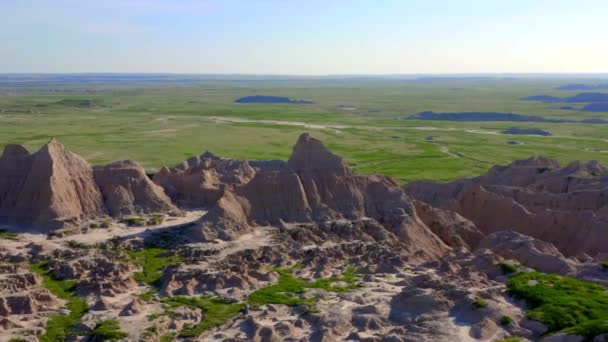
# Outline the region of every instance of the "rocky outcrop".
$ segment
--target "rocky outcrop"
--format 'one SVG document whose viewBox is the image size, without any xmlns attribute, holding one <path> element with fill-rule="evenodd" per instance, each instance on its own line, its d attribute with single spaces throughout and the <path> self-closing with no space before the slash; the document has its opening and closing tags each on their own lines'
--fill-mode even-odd
<svg viewBox="0 0 608 342">
<path fill-rule="evenodd" d="M 144 169 L 137 163 L 129 160 L 112 163 L 104 166 L 94 167 L 93 171 L 96 182 L 100 189 L 104 199 L 104 202 L 111 216 L 118 217 L 130 215 L 137 215 L 153 213 L 177 211 L 164 191 L 161 187 L 153 183 L 147 176 Z"/>
<path fill-rule="evenodd" d="M 444 254 L 449 248 L 418 218 L 414 206 L 405 193 L 392 179 L 378 175 L 364 176 L 353 173 L 339 156 L 332 153 L 318 140 L 304 133 L 298 140 L 287 164 L 275 163 L 240 164 L 238 176 L 222 188 L 222 195 L 205 218 L 193 230 L 192 235 L 205 241 L 215 238 L 231 239 L 246 231 L 248 227 L 262 225 L 280 225 L 285 222 L 296 222 L 359 221 L 365 219 L 376 222 L 377 236 L 389 236 L 407 246 L 408 252 L 435 257 Z M 181 182 L 166 184 L 167 177 L 157 181 L 171 190 L 180 188 Z M 223 165 L 229 161 L 219 162 L 214 159 L 207 159 L 207 165 Z M 220 175 L 224 174 L 211 169 L 201 173 Z M 201 194 L 207 192 L 207 188 L 199 188 Z M 180 199 L 181 194 L 177 192 L 173 195 Z M 181 173 L 175 169 L 172 174 L 176 175 Z M 187 197 L 192 198 L 190 190 Z"/>
<path fill-rule="evenodd" d="M 463 246 L 470 249 L 474 248 L 483 237 L 483 235 L 471 221 L 452 211 L 432 207 L 424 202 L 416 201 L 415 204 L 417 214 L 426 225 L 447 244 L 453 247 L 459 247 Z"/>
<path fill-rule="evenodd" d="M 84 219 L 100 216 L 106 213 L 100 192 L 94 181 L 92 170 L 84 159 L 68 151 L 57 141 L 53 139 L 36 153 L 30 155 L 25 149 L 19 146 L 7 146 L 0 160 L 0 220 L 4 222 L 48 229 L 62 228 L 65 224 L 74 224 Z"/>
<path fill-rule="evenodd" d="M 497 231 L 512 230 L 545 241 L 552 242 L 565 256 L 573 256 L 583 252 L 592 255 L 608 251 L 608 170 L 602 165 L 594 161 L 586 163 L 574 162 L 564 167 L 560 167 L 557 161 L 542 157 L 534 157 L 524 160 L 516 161 L 506 166 L 495 166 L 485 174 L 475 178 L 459 180 L 451 183 L 415 182 L 409 184 L 404 188 L 412 197 L 436 207 L 453 211 L 472 221 L 486 235 Z"/>
<path fill-rule="evenodd" d="M 529 237 L 525 235 L 510 231 L 501 231 L 486 236 L 478 245 L 478 249 L 488 249 L 506 259 L 515 259 L 527 266 L 546 273 L 553 273 L 574 275 L 577 265 L 573 260 L 565 258 L 553 244 Z"/>
<path fill-rule="evenodd" d="M 160 188 L 147 179 L 144 171 L 138 164 L 128 161 L 115 163 L 93 169 L 83 158 L 69 151 L 56 140 L 52 139 L 38 151 L 32 154 L 20 145 L 7 145 L 0 159 L 0 223 L 9 224 L 35 230 L 48 231 L 78 225 L 88 220 L 109 215 L 116 217 L 124 215 L 175 211 L 176 209 Z"/>
<path fill-rule="evenodd" d="M 214 205 L 222 197 L 225 188 L 231 188 L 236 185 L 246 184 L 255 175 L 255 171 L 247 161 L 241 161 L 221 159 L 206 151 L 203 155 L 193 157 L 172 168 L 162 167 L 153 179 L 155 183 L 163 187 L 167 195 L 177 204 L 181 207 L 190 208 L 206 207 Z"/>
</svg>

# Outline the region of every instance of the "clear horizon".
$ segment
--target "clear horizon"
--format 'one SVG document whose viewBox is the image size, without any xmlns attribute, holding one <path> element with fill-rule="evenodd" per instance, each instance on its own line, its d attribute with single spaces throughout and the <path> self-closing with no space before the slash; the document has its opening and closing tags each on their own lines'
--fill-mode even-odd
<svg viewBox="0 0 608 342">
<path fill-rule="evenodd" d="M 1 5 L 0 20 L 9 28 L 0 32 L 0 73 L 126 73 L 308 76 L 375 75 L 601 74 L 608 74 L 608 44 L 604 44 L 608 26 L 608 3 L 604 0 L 583 0 L 575 2 L 567 0 L 515 0 L 502 3 L 484 0 L 438 1 L 410 1 L 386 0 L 376 2 L 336 0 L 283 1 L 275 0 L 238 1 L 234 0 L 186 0 L 178 2 L 166 0 L 115 0 L 83 2 L 72 0 L 45 1 L 39 0 L 4 0 Z"/>
</svg>

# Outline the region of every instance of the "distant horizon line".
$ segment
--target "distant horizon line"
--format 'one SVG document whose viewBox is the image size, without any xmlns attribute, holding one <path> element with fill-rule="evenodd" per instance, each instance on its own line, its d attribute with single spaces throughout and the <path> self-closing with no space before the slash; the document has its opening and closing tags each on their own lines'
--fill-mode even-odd
<svg viewBox="0 0 608 342">
<path fill-rule="evenodd" d="M 283 76 L 294 77 L 362 77 L 394 77 L 407 76 L 411 77 L 416 76 L 444 76 L 471 77 L 494 76 L 558 76 L 608 76 L 608 72 L 473 72 L 437 73 L 431 72 L 409 73 L 357 73 L 313 74 L 266 73 L 217 73 L 195 72 L 104 72 L 88 71 L 86 72 L 0 72 L 0 76 L 9 75 L 23 76 L 32 75 L 173 75 L 196 76 L 268 76 L 279 77 Z"/>
</svg>

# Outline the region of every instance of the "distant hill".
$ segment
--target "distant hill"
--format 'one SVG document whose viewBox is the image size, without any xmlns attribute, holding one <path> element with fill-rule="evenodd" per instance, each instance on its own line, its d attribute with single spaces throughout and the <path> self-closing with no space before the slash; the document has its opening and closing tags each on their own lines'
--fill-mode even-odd
<svg viewBox="0 0 608 342">
<path fill-rule="evenodd" d="M 511 127 L 501 132 L 504 134 L 525 135 L 531 135 L 550 136 L 553 134 L 549 131 L 538 128 L 527 128 L 515 127 Z"/>
<path fill-rule="evenodd" d="M 560 123 L 575 122 L 572 120 L 554 119 L 546 118 L 539 116 L 526 115 L 510 113 L 492 112 L 466 112 L 444 113 L 437 113 L 430 111 L 425 111 L 407 117 L 407 119 L 414 120 L 433 120 L 456 121 L 501 121 L 524 122 L 547 122 Z"/>
<path fill-rule="evenodd" d="M 589 93 L 580 93 L 576 95 L 571 97 L 567 97 L 562 100 L 565 102 L 608 102 L 608 93 L 591 92 Z"/>
<path fill-rule="evenodd" d="M 554 88 L 557 90 L 591 90 L 604 89 L 608 89 L 608 83 L 604 83 L 602 84 L 593 85 L 583 84 L 569 84 L 561 86 Z"/>
<path fill-rule="evenodd" d="M 604 102 L 605 103 L 590 103 L 585 106 L 581 109 L 581 111 L 590 112 L 608 112 L 608 103 Z"/>
<path fill-rule="evenodd" d="M 262 95 L 255 95 L 251 96 L 241 97 L 233 102 L 240 103 L 273 103 L 294 104 L 314 104 L 313 101 L 297 99 L 291 99 L 287 97 L 274 96 Z"/>
<path fill-rule="evenodd" d="M 539 101 L 547 103 L 557 103 L 562 101 L 563 100 L 559 97 L 552 96 L 548 95 L 532 95 L 534 96 L 529 96 L 520 98 L 520 100 L 527 101 Z"/>
</svg>

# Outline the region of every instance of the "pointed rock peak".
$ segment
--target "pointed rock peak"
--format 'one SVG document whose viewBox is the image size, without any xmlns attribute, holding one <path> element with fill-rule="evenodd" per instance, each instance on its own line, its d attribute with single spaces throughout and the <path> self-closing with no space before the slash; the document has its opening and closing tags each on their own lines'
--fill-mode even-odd
<svg viewBox="0 0 608 342">
<path fill-rule="evenodd" d="M 212 153 L 206 150 L 203 154 L 201 154 L 200 158 L 204 160 L 205 159 L 209 159 L 216 160 L 220 159 L 220 158 L 216 156 Z"/>
<path fill-rule="evenodd" d="M 294 146 L 292 154 L 288 162 L 289 167 L 296 170 L 307 169 L 326 169 L 345 168 L 342 158 L 334 154 L 326 148 L 320 140 L 313 138 L 307 133 L 303 133 L 299 138 L 295 146 Z"/>
<path fill-rule="evenodd" d="M 6 145 L 3 152 L 2 157 L 26 157 L 30 155 L 29 151 L 23 146 L 22 145 L 14 144 L 9 144 L 11 145 Z"/>
<path fill-rule="evenodd" d="M 63 145 L 55 138 L 51 138 L 38 152 L 38 153 L 45 152 L 49 154 L 64 153 L 66 151 Z"/>
</svg>

